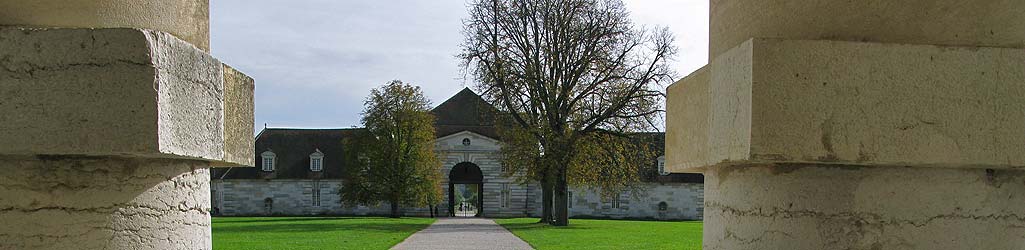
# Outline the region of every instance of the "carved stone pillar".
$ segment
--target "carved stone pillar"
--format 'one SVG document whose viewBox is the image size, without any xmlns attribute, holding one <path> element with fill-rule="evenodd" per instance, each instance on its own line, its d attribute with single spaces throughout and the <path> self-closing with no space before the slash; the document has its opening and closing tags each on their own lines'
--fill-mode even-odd
<svg viewBox="0 0 1025 250">
<path fill-rule="evenodd" d="M 205 52 L 207 37 L 206 1 L 0 1 L 0 79 L 0 223 L 0 249 L 211 249 L 209 168 L 221 166 L 253 166 L 253 80 L 223 64 Z M 192 19 L 173 16 L 185 12 L 200 15 Z"/>
<path fill-rule="evenodd" d="M 1025 247 L 1025 103 L 1025 30 L 1014 28 L 1025 25 L 1025 1 L 909 1 L 859 2 L 775 0 L 711 1 L 710 63 L 668 88 L 667 169 L 676 172 L 703 172 L 706 176 L 704 249 L 1019 249 Z"/>
</svg>

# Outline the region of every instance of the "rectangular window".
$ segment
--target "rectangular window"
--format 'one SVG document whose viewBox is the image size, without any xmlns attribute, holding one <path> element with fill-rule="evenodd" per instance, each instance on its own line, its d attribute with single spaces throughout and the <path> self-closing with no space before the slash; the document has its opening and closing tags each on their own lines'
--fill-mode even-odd
<svg viewBox="0 0 1025 250">
<path fill-rule="evenodd" d="M 322 169 L 322 159 L 320 158 L 312 158 L 311 161 L 311 165 L 310 167 L 311 171 L 321 171 Z"/>
<path fill-rule="evenodd" d="M 572 209 L 574 201 L 573 198 L 573 192 L 569 191 L 567 193 L 567 207 Z"/>
<path fill-rule="evenodd" d="M 211 196 L 213 211 L 219 210 L 220 205 L 219 207 L 220 200 L 217 195 L 217 190 L 215 189 L 211 189 Z"/>
<path fill-rule="evenodd" d="M 617 194 L 612 197 L 601 197 L 601 202 L 610 205 L 610 208 L 620 208 L 620 198 L 621 198 L 619 194 Z"/>
<path fill-rule="evenodd" d="M 664 158 L 660 157 L 658 160 L 658 170 L 660 175 L 666 175 L 668 174 L 665 168 L 665 163 Z"/>
<path fill-rule="evenodd" d="M 274 159 L 269 157 L 265 157 L 264 159 L 263 157 L 263 161 L 262 165 L 263 171 L 273 171 L 274 169 Z"/>
<path fill-rule="evenodd" d="M 505 208 L 510 206 L 511 200 L 511 192 L 509 183 L 503 183 L 501 189 L 501 207 Z"/>
<path fill-rule="evenodd" d="M 314 182 L 314 184 L 311 194 L 312 192 L 312 205 L 315 206 L 320 206 L 320 186 L 318 182 Z"/>
</svg>

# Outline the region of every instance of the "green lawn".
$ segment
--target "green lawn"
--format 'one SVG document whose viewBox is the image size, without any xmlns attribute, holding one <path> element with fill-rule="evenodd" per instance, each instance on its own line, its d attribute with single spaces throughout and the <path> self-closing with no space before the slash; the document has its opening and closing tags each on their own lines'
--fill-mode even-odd
<svg viewBox="0 0 1025 250">
<path fill-rule="evenodd" d="M 387 249 L 397 244 L 409 236 L 433 223 L 436 219 L 426 218 L 403 218 L 399 219 L 367 217 L 214 217 L 212 223 L 213 248 L 218 250 L 235 249 L 275 249 L 288 250 L 307 249 Z"/>
<path fill-rule="evenodd" d="M 611 220 L 570 219 L 570 227 L 554 227 L 536 223 L 538 218 L 495 219 L 495 221 L 534 247 L 540 250 L 559 249 L 701 249 L 702 229 L 702 221 L 671 222 Z"/>
</svg>

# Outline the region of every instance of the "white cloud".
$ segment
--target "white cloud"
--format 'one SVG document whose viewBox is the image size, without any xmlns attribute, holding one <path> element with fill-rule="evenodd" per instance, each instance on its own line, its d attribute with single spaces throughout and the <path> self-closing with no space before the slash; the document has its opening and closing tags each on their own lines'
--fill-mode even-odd
<svg viewBox="0 0 1025 250">
<path fill-rule="evenodd" d="M 421 85 L 436 105 L 456 93 L 464 84 L 456 56 L 462 39 L 462 19 L 466 16 L 465 1 L 395 0 L 359 1 L 306 0 L 282 1 L 211 0 L 211 35 L 212 51 L 215 56 L 256 79 L 256 123 L 259 130 L 265 122 L 274 127 L 347 127 L 358 124 L 363 99 L 370 89 L 394 78 Z M 667 26 L 675 33 L 680 53 L 676 68 L 682 77 L 707 62 L 708 0 L 624 0 L 637 24 Z"/>
</svg>

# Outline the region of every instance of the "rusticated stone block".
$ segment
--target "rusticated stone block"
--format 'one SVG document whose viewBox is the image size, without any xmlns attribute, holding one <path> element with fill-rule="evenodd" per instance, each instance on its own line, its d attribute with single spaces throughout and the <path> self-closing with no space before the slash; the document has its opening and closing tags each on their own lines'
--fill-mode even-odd
<svg viewBox="0 0 1025 250">
<path fill-rule="evenodd" d="M 1011 48 L 969 47 L 801 40 L 754 39 L 723 53 L 703 69 L 669 87 L 667 134 L 667 168 L 674 172 L 697 171 L 706 166 L 754 163 L 812 163 L 887 166 L 915 166 L 993 168 L 1025 168 L 1025 135 L 1020 128 L 1025 122 L 1025 85 L 1024 50 Z"/>
<path fill-rule="evenodd" d="M 710 0 L 709 60 L 752 38 L 813 39 L 964 46 L 1025 47 L 1025 23 L 1022 12 L 1025 7 L 1025 1 L 1015 0 L 960 1 L 952 0 L 852 1 L 818 0 Z"/>
<path fill-rule="evenodd" d="M 169 33 L 191 43 L 204 50 L 209 52 L 209 0 L 174 0 L 152 1 L 126 0 L 92 0 L 78 1 L 56 0 L 35 0 L 31 1 L 13 0 L 0 0 L 0 25 L 8 26 L 41 27 L 96 28 L 114 28 L 129 27 L 151 29 Z"/>
<path fill-rule="evenodd" d="M 210 249 L 210 196 L 208 163 L 201 161 L 170 159 L 148 159 L 109 157 L 66 157 L 62 156 L 16 157 L 9 156 L 0 161 L 0 210 L 0 249 Z"/>
<path fill-rule="evenodd" d="M 4 118 L 0 125 L 0 155 L 60 155 L 127 156 L 194 159 L 235 164 L 252 165 L 252 84 L 250 79 L 233 70 L 226 75 L 221 63 L 195 46 L 163 32 L 128 28 L 106 29 L 46 29 L 2 28 L 0 32 L 0 92 L 0 117 Z M 233 122 L 231 129 L 225 130 L 225 120 Z M 226 139 L 245 141 L 225 143 Z M 233 153 L 224 153 L 229 147 Z"/>
<path fill-rule="evenodd" d="M 224 85 L 225 89 L 224 100 L 224 142 L 224 161 L 253 167 L 255 159 L 254 153 L 255 141 L 253 134 L 254 128 L 254 83 L 253 79 L 227 65 L 223 65 Z"/>
<path fill-rule="evenodd" d="M 1022 249 L 1025 245 L 1025 208 L 1020 204 L 1025 195 L 1025 172 L 1018 170 L 1001 170 L 906 167 L 899 168 L 822 164 L 757 164 L 709 168 L 705 175 L 707 179 L 704 218 L 703 249 L 722 250 L 751 249 L 911 249 L 931 250 L 980 249 Z"/>
</svg>

